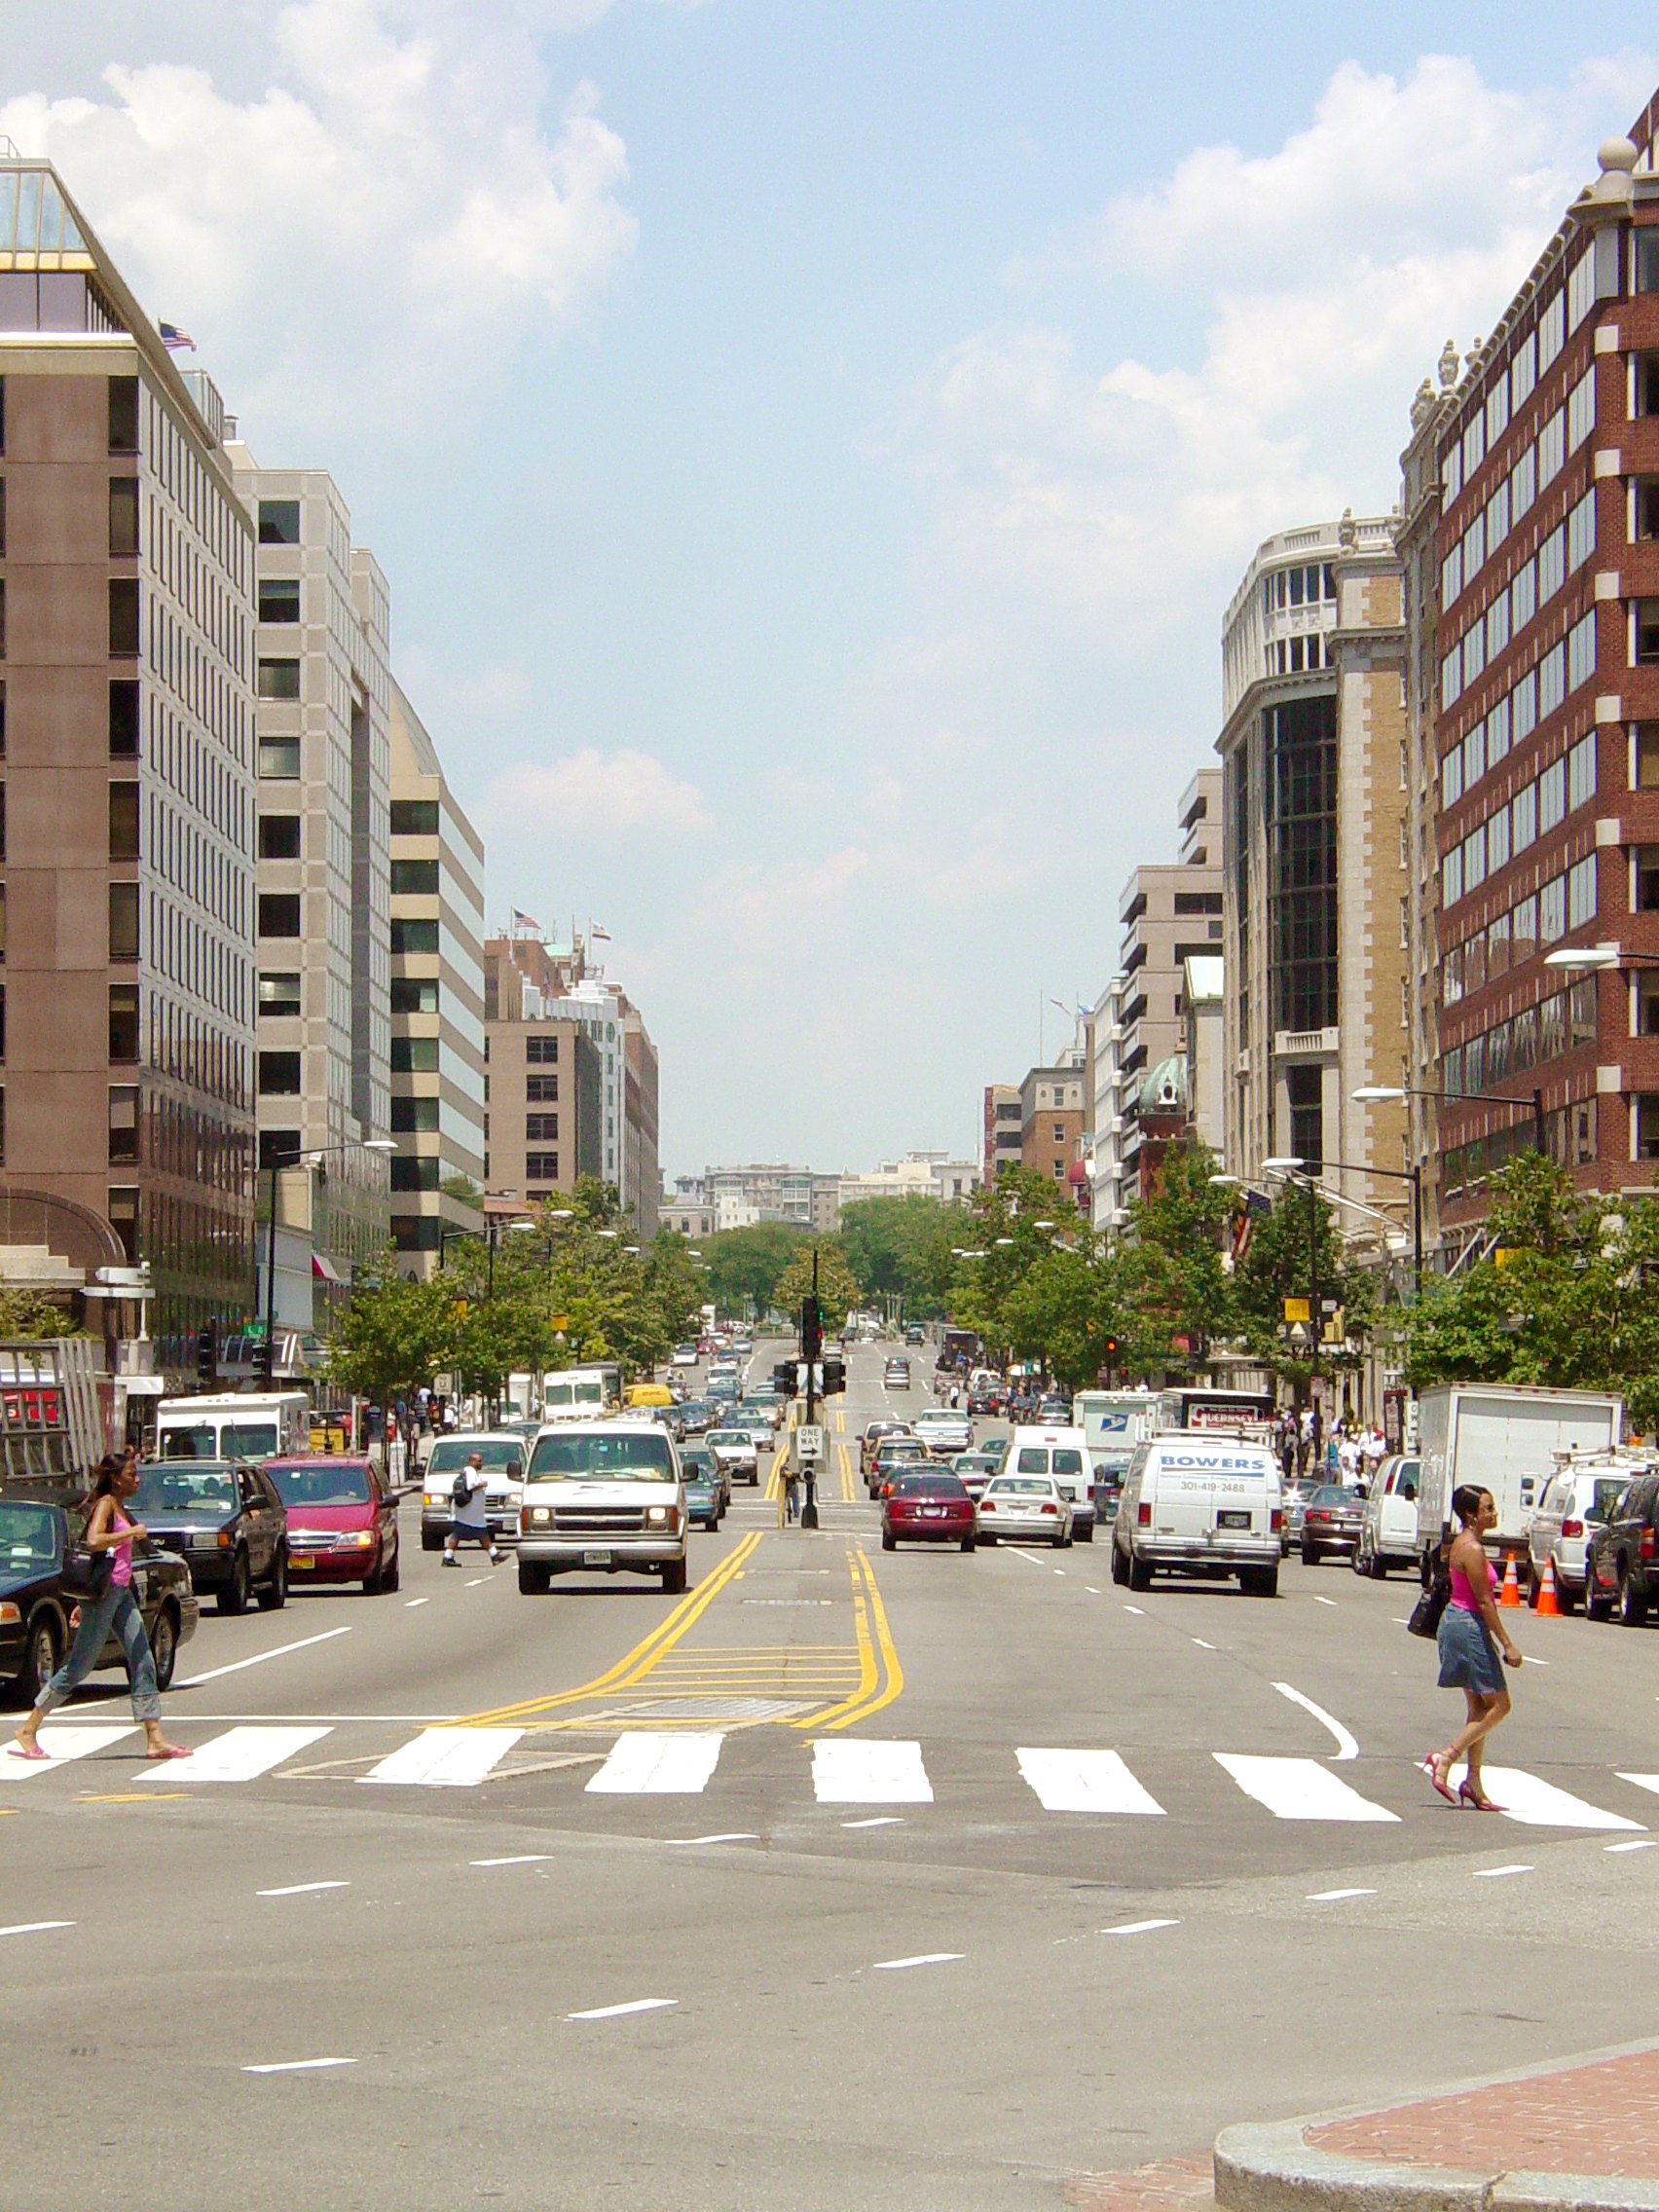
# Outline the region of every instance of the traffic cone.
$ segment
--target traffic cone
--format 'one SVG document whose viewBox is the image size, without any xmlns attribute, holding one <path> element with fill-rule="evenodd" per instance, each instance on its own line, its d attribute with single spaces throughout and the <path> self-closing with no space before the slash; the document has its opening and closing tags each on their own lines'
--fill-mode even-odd
<svg viewBox="0 0 1659 2212">
<path fill-rule="evenodd" d="M 1505 1572 L 1498 1600 L 1499 1606 L 1519 1608 L 1522 1603 L 1519 1586 L 1515 1556 L 1511 1554 L 1507 1557 Z"/>
<path fill-rule="evenodd" d="M 1560 1609 L 1558 1603 L 1552 1559 L 1547 1559 L 1541 1583 L 1536 1612 L 1539 1617 L 1559 1617 Z"/>
</svg>

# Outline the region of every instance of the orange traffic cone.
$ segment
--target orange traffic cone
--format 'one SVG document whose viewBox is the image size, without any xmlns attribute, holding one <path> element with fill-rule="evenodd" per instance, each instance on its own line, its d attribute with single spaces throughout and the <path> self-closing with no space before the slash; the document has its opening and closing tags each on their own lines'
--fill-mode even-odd
<svg viewBox="0 0 1659 2212">
<path fill-rule="evenodd" d="M 1505 1607 L 1518 1607 L 1522 1604 L 1515 1557 L 1512 1553 L 1507 1559 L 1504 1576 L 1497 1604 Z"/>
<path fill-rule="evenodd" d="M 1553 1559 L 1547 1559 L 1542 1578 L 1536 1611 L 1538 1617 L 1559 1617 L 1560 1611 L 1557 1597 L 1553 1566 Z"/>
</svg>

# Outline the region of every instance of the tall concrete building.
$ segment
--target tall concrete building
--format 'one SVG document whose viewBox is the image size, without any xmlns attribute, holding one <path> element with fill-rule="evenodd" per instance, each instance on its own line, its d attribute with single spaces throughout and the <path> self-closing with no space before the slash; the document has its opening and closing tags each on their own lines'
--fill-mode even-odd
<svg viewBox="0 0 1659 2212">
<path fill-rule="evenodd" d="M 435 745 L 396 682 L 390 692 L 390 1056 L 391 1123 L 397 1149 L 390 1165 L 392 1239 L 410 1272 L 428 1275 L 440 1262 L 445 1230 L 478 1233 L 484 1228 L 481 1207 L 468 1202 L 459 1186 L 470 1184 L 481 1199 L 485 1185 L 484 845 L 450 789 Z"/>
<path fill-rule="evenodd" d="M 1019 1164 L 1021 1156 L 1021 1110 L 1019 1086 L 992 1084 L 985 1087 L 982 1104 L 982 1179 L 988 1185 L 993 1185 L 1002 1166 Z"/>
<path fill-rule="evenodd" d="M 1587 1189 L 1651 1190 L 1659 1158 L 1659 179 L 1653 168 L 1658 94 L 1626 139 L 1603 147 L 1600 177 L 1577 198 L 1487 340 L 1460 361 L 1450 351 L 1440 395 L 1419 391 L 1408 460 L 1408 498 L 1420 562 L 1409 609 L 1413 664 L 1433 671 L 1419 686 L 1416 733 L 1435 780 L 1419 810 L 1433 821 L 1438 883 L 1422 901 L 1421 940 L 1434 954 L 1419 975 L 1439 977 L 1439 1220 L 1445 1242 L 1460 1244 L 1479 1230 L 1492 1171 L 1537 1136 Z"/>
<path fill-rule="evenodd" d="M 1364 1086 L 1400 1085 L 1409 1062 L 1410 809 L 1401 575 L 1391 518 L 1341 522 L 1283 532 L 1259 548 L 1228 610 L 1223 638 L 1224 725 L 1217 745 L 1224 761 L 1227 1168 L 1253 1182 L 1272 1156 L 1399 1168 L 1404 1158 L 1405 1119 L 1400 1104 L 1367 1108 L 1351 1098 Z M 1342 1176 L 1340 1187 L 1362 1203 L 1397 1202 L 1400 1185 L 1370 1176 Z"/>
<path fill-rule="evenodd" d="M 148 1264 L 156 1291 L 149 1319 L 165 1370 L 194 1371 L 194 1329 L 246 1316 L 253 1299 L 254 538 L 222 441 L 222 406 L 204 376 L 186 381 L 49 164 L 7 157 L 0 164 L 0 721 L 3 737 L 0 1193 L 43 1192 L 79 1212 L 101 1254 Z"/>
<path fill-rule="evenodd" d="M 353 1270 L 374 1261 L 389 1236 L 388 1161 L 363 1145 L 387 1142 L 390 1129 L 389 594 L 374 556 L 352 545 L 349 511 L 331 476 L 318 469 L 262 469 L 242 442 L 227 449 L 257 536 L 257 692 L 258 1010 L 257 1100 L 260 1166 L 267 1171 L 309 1152 L 322 1154 L 312 1216 L 319 1322 L 347 1295 Z"/>
</svg>

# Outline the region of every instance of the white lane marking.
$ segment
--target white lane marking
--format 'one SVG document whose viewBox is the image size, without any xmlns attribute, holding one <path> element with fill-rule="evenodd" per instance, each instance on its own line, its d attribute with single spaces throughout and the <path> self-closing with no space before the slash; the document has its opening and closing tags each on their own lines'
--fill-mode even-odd
<svg viewBox="0 0 1659 2212">
<path fill-rule="evenodd" d="M 357 2064 L 357 2059 L 342 2057 L 320 2057 L 306 2060 L 243 2066 L 240 2070 L 246 2074 L 265 2076 L 349 2067 Z"/>
<path fill-rule="evenodd" d="M 1275 1681 L 1272 1685 L 1277 1692 L 1306 1711 L 1330 1731 L 1339 1747 L 1334 1758 L 1339 1762 L 1356 1759 L 1360 1753 L 1357 1742 L 1348 1730 L 1332 1715 L 1309 1697 L 1287 1682 Z"/>
<path fill-rule="evenodd" d="M 653 1998 L 645 1998 L 612 2006 L 572 2012 L 565 2016 L 568 2021 L 601 2020 L 677 2007 L 678 2001 Z"/>
<path fill-rule="evenodd" d="M 1604 1847 L 1604 1851 L 1615 1854 L 1631 1853 L 1659 1847 L 1653 1839 L 1618 1841 Z"/>
<path fill-rule="evenodd" d="M 1505 1817 L 1522 1825 L 1641 1832 L 1643 1824 L 1596 1806 L 1526 1771 L 1489 1765 L 1482 1769 L 1487 1794 L 1504 1809 Z M 1459 1785 L 1466 1772 L 1460 1762 L 1448 1779 Z"/>
<path fill-rule="evenodd" d="M 1102 1935 L 1117 1936 L 1138 1935 L 1180 1925 L 1177 1919 L 1153 1918 L 1115 1925 L 1097 1932 Z"/>
<path fill-rule="evenodd" d="M 185 1758 L 159 1763 L 146 1779 L 154 1782 L 165 1775 L 168 1780 L 212 1784 L 237 1784 L 255 1779 L 332 1732 L 327 1726 L 269 1727 L 250 1725 L 234 1727 L 192 1751 Z"/>
<path fill-rule="evenodd" d="M 1476 1878 L 1501 1878 L 1528 1873 L 1534 1870 L 1531 1865 L 1520 1863 L 1514 1863 L 1492 1868 L 1474 1870 Z"/>
<path fill-rule="evenodd" d="M 176 1689 L 187 1689 L 345 1635 L 352 1632 L 352 1624 L 347 1624 L 194 1676 L 174 1685 Z"/>
<path fill-rule="evenodd" d="M 1090 1586 L 1085 1585 L 1086 1591 L 1089 1594 L 1097 1595 L 1102 1594 L 1099 1589 L 1094 1586 Z"/>
<path fill-rule="evenodd" d="M 1144 1608 L 1130 1604 L 1124 1604 L 1122 1609 L 1128 1613 L 1144 1617 Z"/>
<path fill-rule="evenodd" d="M 1116 1751 L 1021 1749 L 1015 1751 L 1020 1774 L 1047 1811 L 1162 1816 L 1165 1809 L 1146 1790 Z"/>
<path fill-rule="evenodd" d="M 966 1954 L 936 1953 L 910 1956 L 873 1963 L 872 1971 L 903 1971 L 914 1968 L 945 1963 L 955 1963 L 965 1958 Z"/>
<path fill-rule="evenodd" d="M 1035 1567 L 1041 1567 L 1047 1563 L 1030 1553 L 1012 1544 L 1008 1544 L 1003 1547 Z"/>
<path fill-rule="evenodd" d="M 325 1880 L 262 1890 L 255 1894 L 262 1898 L 282 1898 L 344 1889 L 350 1886 L 348 1880 Z"/>
<path fill-rule="evenodd" d="M 739 1841 L 759 1840 L 758 1834 L 747 1831 L 730 1831 L 686 1838 L 670 1839 L 676 1844 L 682 1847 L 729 1843 Z"/>
<path fill-rule="evenodd" d="M 906 1825 L 901 1816 L 879 1816 L 877 1817 L 844 1822 L 840 1824 L 844 1829 L 853 1830 L 866 1829 L 897 1825 Z"/>
<path fill-rule="evenodd" d="M 131 1723 L 117 1725 L 43 1725 L 37 1739 L 40 1748 L 50 1754 L 46 1760 L 32 1761 L 12 1756 L 10 1752 L 0 1753 L 0 1784 L 21 1782 L 80 1758 L 92 1755 L 138 1732 Z"/>
<path fill-rule="evenodd" d="M 723 1732 L 640 1732 L 621 1737 L 585 1787 L 589 1793 L 641 1794 L 701 1794 L 715 1771 L 723 1742 Z"/>
<path fill-rule="evenodd" d="M 545 1854 L 528 1854 L 477 1860 L 469 1862 L 471 1866 L 485 1868 L 546 1862 L 552 1856 Z"/>
<path fill-rule="evenodd" d="M 1309 1893 L 1306 1901 L 1337 1901 L 1363 1896 L 1377 1895 L 1375 1888 L 1340 1888 L 1318 1893 Z"/>
<path fill-rule="evenodd" d="M 1212 1651 L 1218 1648 L 1211 1643 L 1200 1638 L 1195 1636 L 1190 1639 L 1197 1646 Z"/>
<path fill-rule="evenodd" d="M 813 1745 L 813 1778 L 816 1800 L 821 1803 L 931 1803 L 935 1799 L 917 1742 L 845 1738 L 816 1740 Z"/>
<path fill-rule="evenodd" d="M 482 1782 L 525 1731 L 515 1728 L 427 1729 L 379 1762 L 367 1775 L 356 1778 L 361 1784 L 398 1784 L 432 1787 L 472 1787 Z"/>
<path fill-rule="evenodd" d="M 411 1609 L 424 1605 L 430 1603 L 429 1598 L 422 1597 L 414 1599 L 405 1602 L 405 1609 Z"/>
<path fill-rule="evenodd" d="M 1313 1602 L 1331 1607 L 1337 1607 L 1338 1602 L 1317 1594 L 1313 1594 Z"/>
<path fill-rule="evenodd" d="M 488 1577 L 477 1577 L 468 1580 L 462 1587 L 470 1588 L 482 1586 L 483 1583 L 489 1579 Z"/>
<path fill-rule="evenodd" d="M 75 1926 L 74 1922 L 61 1920 L 48 1920 L 34 1923 L 16 1924 L 0 1928 L 0 1937 L 6 1937 L 71 1928 Z"/>
<path fill-rule="evenodd" d="M 1214 1758 L 1246 1793 L 1282 1820 L 1398 1824 L 1399 1815 L 1367 1799 L 1314 1759 L 1308 1758 L 1216 1753 Z"/>
<path fill-rule="evenodd" d="M 1410 1623 L 1409 1616 L 1393 1616 L 1392 1619 L 1395 1625 L 1409 1627 Z"/>
</svg>

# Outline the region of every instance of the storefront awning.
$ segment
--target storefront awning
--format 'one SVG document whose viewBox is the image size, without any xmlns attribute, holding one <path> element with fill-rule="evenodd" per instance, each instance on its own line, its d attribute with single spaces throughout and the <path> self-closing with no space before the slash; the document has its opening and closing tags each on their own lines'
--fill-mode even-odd
<svg viewBox="0 0 1659 2212">
<path fill-rule="evenodd" d="M 325 1255 L 313 1253 L 312 1263 L 313 1277 L 332 1283 L 344 1285 L 344 1279 L 332 1263 Z"/>
</svg>

